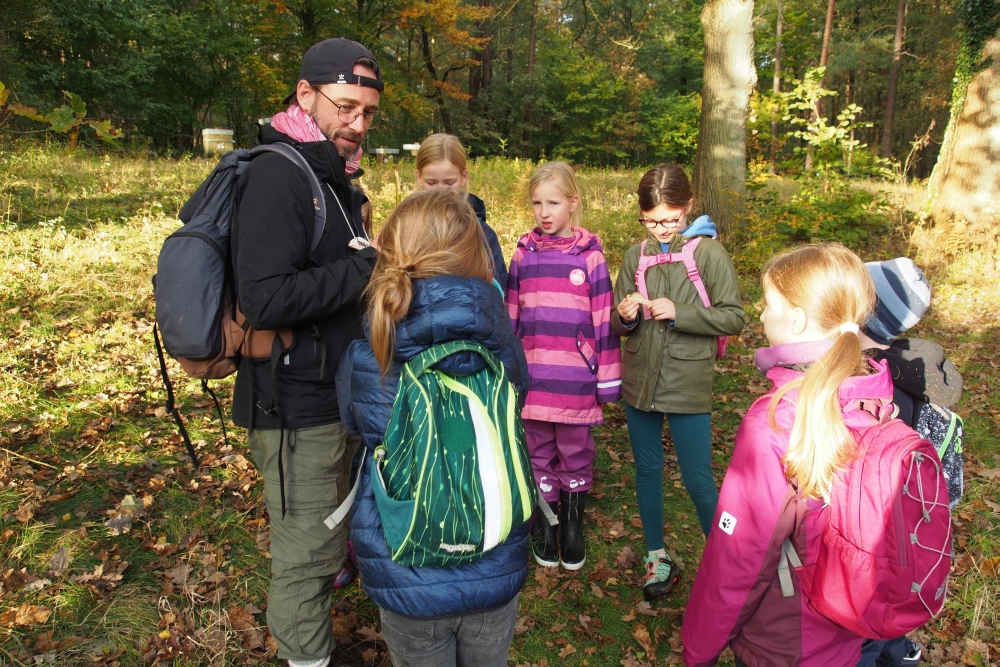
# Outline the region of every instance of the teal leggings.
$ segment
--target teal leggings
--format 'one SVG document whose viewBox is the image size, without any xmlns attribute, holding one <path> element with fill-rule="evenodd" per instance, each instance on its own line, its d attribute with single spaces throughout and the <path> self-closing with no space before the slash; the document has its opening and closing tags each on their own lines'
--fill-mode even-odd
<svg viewBox="0 0 1000 667">
<path fill-rule="evenodd" d="M 642 411 L 626 404 L 626 416 L 630 440 L 636 468 L 635 479 L 637 501 L 648 550 L 664 549 L 664 504 L 663 481 L 664 457 L 662 441 L 663 421 L 667 419 L 684 484 L 695 505 L 700 525 L 706 537 L 711 528 L 719 496 L 711 469 L 711 431 L 709 414 L 682 414 Z"/>
</svg>

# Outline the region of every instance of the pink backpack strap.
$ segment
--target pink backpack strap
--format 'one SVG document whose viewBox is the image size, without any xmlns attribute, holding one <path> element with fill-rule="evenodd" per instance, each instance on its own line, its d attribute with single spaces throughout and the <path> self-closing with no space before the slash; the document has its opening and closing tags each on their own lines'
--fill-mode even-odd
<svg viewBox="0 0 1000 667">
<path fill-rule="evenodd" d="M 670 261 L 670 255 L 661 253 L 656 255 L 645 255 L 647 240 L 643 240 L 640 245 L 640 257 L 635 276 L 635 280 L 638 292 L 642 295 L 644 299 L 649 299 L 648 290 L 645 278 L 646 271 L 652 266 Z M 652 315 L 645 303 L 642 307 L 645 319 L 652 319 Z"/>
<path fill-rule="evenodd" d="M 701 237 L 695 237 L 683 246 L 680 253 L 661 253 L 654 256 L 645 254 L 647 240 L 643 240 L 640 245 L 640 256 L 635 278 L 638 291 L 645 299 L 649 299 L 648 291 L 645 278 L 645 274 L 650 266 L 666 263 L 683 262 L 689 279 L 696 289 L 703 304 L 707 308 L 712 308 L 712 303 L 697 266 L 694 254 L 701 241 Z M 717 336 L 717 358 L 721 358 L 724 354 L 728 337 L 724 336 Z M 643 314 L 646 319 L 653 319 L 647 306 L 643 304 Z"/>
</svg>

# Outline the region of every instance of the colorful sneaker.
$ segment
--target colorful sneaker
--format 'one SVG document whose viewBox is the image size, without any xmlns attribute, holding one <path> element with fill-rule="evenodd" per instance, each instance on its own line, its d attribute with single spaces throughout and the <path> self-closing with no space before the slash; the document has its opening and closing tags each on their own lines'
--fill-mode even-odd
<svg viewBox="0 0 1000 667">
<path fill-rule="evenodd" d="M 343 567 L 342 569 L 335 579 L 333 584 L 333 588 L 337 589 L 346 587 L 352 583 L 354 579 L 354 574 L 347 567 Z"/>
<path fill-rule="evenodd" d="M 680 578 L 681 568 L 668 557 L 654 560 L 650 555 L 644 559 L 646 572 L 643 593 L 644 598 L 649 601 L 661 598 L 671 593 Z"/>
</svg>

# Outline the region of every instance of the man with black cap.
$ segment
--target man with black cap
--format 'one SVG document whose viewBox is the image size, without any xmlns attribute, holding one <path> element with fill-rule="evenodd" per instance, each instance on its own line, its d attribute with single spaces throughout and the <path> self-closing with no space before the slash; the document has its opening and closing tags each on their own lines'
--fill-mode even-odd
<svg viewBox="0 0 1000 667">
<path fill-rule="evenodd" d="M 362 337 L 360 295 L 369 280 L 378 253 L 369 245 L 362 219 L 363 194 L 350 184 L 360 173 L 361 145 L 367 131 L 378 119 L 379 96 L 383 88 L 379 66 L 369 49 L 348 39 L 329 39 L 312 46 L 304 55 L 296 88 L 285 100 L 288 108 L 259 130 L 262 143 L 285 143 L 298 149 L 321 182 L 326 199 L 327 219 L 318 247 L 309 252 L 315 217 L 312 192 L 307 175 L 289 159 L 271 152 L 256 157 L 238 181 L 235 193 L 231 239 L 237 298 L 248 323 L 258 330 L 288 329 L 293 341 L 274 360 L 242 360 L 235 384 L 233 421 L 247 429 L 250 451 L 263 477 L 270 520 L 271 585 L 268 596 L 267 622 L 279 646 L 278 655 L 292 667 L 326 667 L 335 648 L 330 619 L 331 591 L 345 558 L 345 523 L 330 531 L 323 522 L 347 496 L 351 460 L 357 441 L 342 427 L 334 380 L 341 354 L 351 340 Z"/>
</svg>

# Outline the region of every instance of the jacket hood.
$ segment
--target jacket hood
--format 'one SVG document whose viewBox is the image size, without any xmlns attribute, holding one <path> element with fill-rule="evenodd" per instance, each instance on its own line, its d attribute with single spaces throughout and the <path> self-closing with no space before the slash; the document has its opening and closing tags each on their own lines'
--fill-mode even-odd
<svg viewBox="0 0 1000 667">
<path fill-rule="evenodd" d="M 674 245 L 678 243 L 682 244 L 692 237 L 703 236 L 715 239 L 718 237 L 716 225 L 708 215 L 702 215 L 673 237 L 670 243 L 671 247 L 674 251 L 679 250 L 680 245 Z M 652 247 L 646 254 L 656 254 L 660 252 L 660 241 L 655 235 L 652 230 L 647 229 L 647 246 Z"/>
<path fill-rule="evenodd" d="M 345 189 L 349 187 L 351 179 L 359 178 L 364 172 L 359 168 L 349 179 L 345 172 L 345 161 L 339 154 L 334 143 L 327 140 L 315 142 L 299 142 L 269 125 L 260 126 L 260 142 L 266 144 L 277 143 L 284 143 L 296 147 L 306 159 L 316 175 L 321 181 L 338 184 Z"/>
<path fill-rule="evenodd" d="M 396 359 L 401 363 L 409 361 L 429 347 L 457 339 L 476 340 L 493 353 L 500 355 L 513 336 L 501 294 L 495 286 L 478 278 L 460 278 L 453 275 L 416 280 L 409 312 L 396 331 Z M 480 371 L 486 364 L 478 354 L 463 351 L 441 361 L 436 367 L 451 374 L 466 375 Z"/>
<path fill-rule="evenodd" d="M 682 236 L 707 236 L 713 238 L 717 238 L 717 229 L 715 224 L 708 215 L 702 215 L 695 220 L 686 228 L 681 233 Z"/>
<path fill-rule="evenodd" d="M 832 346 L 833 341 L 820 341 L 782 345 L 759 349 L 755 355 L 755 360 L 759 369 L 774 383 L 776 389 L 804 376 L 804 372 L 787 367 L 793 365 L 812 363 L 817 360 Z M 846 407 L 863 403 L 874 403 L 878 414 L 890 405 L 893 399 L 893 383 L 886 361 L 868 360 L 876 372 L 870 375 L 849 377 L 839 387 L 840 402 Z M 782 398 L 795 402 L 799 391 L 791 390 Z"/>
<path fill-rule="evenodd" d="M 915 398 L 949 408 L 960 400 L 963 388 L 963 380 L 954 363 L 945 358 L 944 351 L 937 343 L 928 340 L 901 338 L 893 342 L 887 350 L 870 350 L 866 352 L 874 358 L 887 361 L 895 386 Z"/>
<path fill-rule="evenodd" d="M 549 250 L 559 250 L 568 254 L 575 255 L 587 250 L 602 251 L 602 246 L 598 236 L 581 227 L 572 227 L 573 235 L 566 237 L 553 236 L 544 234 L 539 226 L 519 239 L 518 246 L 528 251 L 533 252 Z"/>
</svg>

